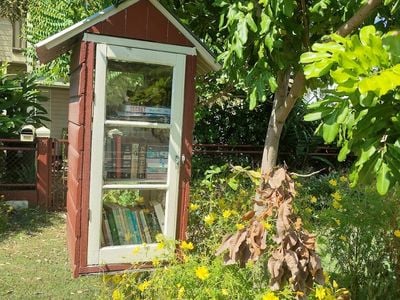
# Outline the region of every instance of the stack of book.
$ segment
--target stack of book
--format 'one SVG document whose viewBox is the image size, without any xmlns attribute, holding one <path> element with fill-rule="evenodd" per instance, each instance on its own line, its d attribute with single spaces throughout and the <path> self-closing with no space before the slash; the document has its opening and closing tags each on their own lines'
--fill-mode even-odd
<svg viewBox="0 0 400 300">
<path fill-rule="evenodd" d="M 164 211 L 161 204 L 156 204 L 151 208 L 140 209 L 124 207 L 110 204 L 103 204 L 102 230 L 101 241 L 102 247 L 116 245 L 126 245 L 148 243 L 148 244 L 156 242 L 156 235 L 162 233 L 162 229 L 164 226 Z"/>
<path fill-rule="evenodd" d="M 106 144 L 104 164 L 104 177 L 107 179 L 137 179 L 160 180 L 166 180 L 168 168 L 168 145 L 153 145 L 134 143 L 129 142 L 129 140 L 125 140 L 120 136 L 114 136 L 114 139 L 107 139 Z"/>
<path fill-rule="evenodd" d="M 123 110 L 116 113 L 119 118 L 123 120 L 136 121 L 145 121 L 156 122 L 169 123 L 170 120 L 171 110 L 170 108 L 160 107 L 136 106 L 138 105 L 123 105 Z"/>
</svg>

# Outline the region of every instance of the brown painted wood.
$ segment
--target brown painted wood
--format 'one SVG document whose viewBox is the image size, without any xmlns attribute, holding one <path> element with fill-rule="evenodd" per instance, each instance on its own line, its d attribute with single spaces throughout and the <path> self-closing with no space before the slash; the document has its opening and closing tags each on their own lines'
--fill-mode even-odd
<svg viewBox="0 0 400 300">
<path fill-rule="evenodd" d="M 84 142 L 82 156 L 82 201 L 81 212 L 82 210 L 81 221 L 82 225 L 80 229 L 81 236 L 80 241 L 80 253 L 79 259 L 80 263 L 80 267 L 87 265 L 88 236 L 89 214 L 89 202 L 90 192 L 89 194 L 90 182 L 91 144 L 92 132 L 91 134 L 94 93 L 94 83 L 95 55 L 96 48 L 94 43 L 86 42 L 87 49 L 86 60 L 86 85 L 85 89 L 86 93 L 85 97 L 84 128 Z"/>
<path fill-rule="evenodd" d="M 178 217 L 177 238 L 180 240 L 185 240 L 188 220 L 188 211 L 190 187 L 191 166 L 193 133 L 194 123 L 195 84 L 196 66 L 196 56 L 186 56 L 185 86 L 184 97 L 183 131 L 182 134 L 182 154 L 185 155 L 185 162 L 181 165 L 179 189 L 180 193 L 178 201 Z"/>
<path fill-rule="evenodd" d="M 5 200 L 27 200 L 29 205 L 29 207 L 33 207 L 37 206 L 37 193 L 36 189 L 32 189 L 34 190 L 7 190 L 1 191 L 1 194 L 5 196 Z"/>
<path fill-rule="evenodd" d="M 141 1 L 126 9 L 127 13 L 126 24 L 126 38 L 133 38 L 143 40 L 145 40 L 147 35 L 148 13 L 148 1 Z"/>
<path fill-rule="evenodd" d="M 93 33 L 108 35 L 119 37 L 135 39 L 176 45 L 193 47 L 192 43 L 184 37 L 168 19 L 163 15 L 147 0 L 142 0 L 137 3 L 101 22 L 93 26 L 86 31 Z M 126 24 L 122 24 L 124 20 Z"/>
<path fill-rule="evenodd" d="M 83 136 L 84 126 L 82 125 L 77 125 L 76 123 L 70 122 L 68 124 L 68 136 L 72 139 L 70 140 L 75 140 L 74 149 L 78 151 L 82 151 L 83 149 Z"/>
<path fill-rule="evenodd" d="M 46 209 L 50 207 L 51 197 L 51 170 L 52 140 L 48 138 L 38 138 L 37 141 L 37 188 L 36 186 L 37 194 L 37 203 L 39 207 Z"/>
</svg>

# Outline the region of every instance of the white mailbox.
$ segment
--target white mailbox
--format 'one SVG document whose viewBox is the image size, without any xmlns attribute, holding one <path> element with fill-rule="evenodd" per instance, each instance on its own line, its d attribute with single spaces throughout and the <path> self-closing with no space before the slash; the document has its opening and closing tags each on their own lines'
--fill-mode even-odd
<svg viewBox="0 0 400 300">
<path fill-rule="evenodd" d="M 33 142 L 35 137 L 35 130 L 34 126 L 30 125 L 26 125 L 22 127 L 20 133 L 20 140 L 24 142 Z"/>
</svg>

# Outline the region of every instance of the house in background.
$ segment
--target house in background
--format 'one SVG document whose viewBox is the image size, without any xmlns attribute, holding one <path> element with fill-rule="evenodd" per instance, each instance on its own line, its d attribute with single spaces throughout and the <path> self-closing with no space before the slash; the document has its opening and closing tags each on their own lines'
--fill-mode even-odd
<svg viewBox="0 0 400 300">
<path fill-rule="evenodd" d="M 26 58 L 24 55 L 24 50 L 26 47 L 26 41 L 21 38 L 21 32 L 23 21 L 18 21 L 13 24 L 6 18 L 0 18 L 0 63 L 5 62 L 9 62 L 8 73 L 12 74 L 24 72 L 28 71 L 28 67 Z M 42 104 L 46 109 L 51 122 L 46 122 L 46 126 L 51 130 L 51 137 L 60 139 L 65 137 L 68 119 L 69 84 L 61 83 L 53 83 L 51 86 L 42 84 L 38 84 L 43 95 L 48 97 L 49 101 L 43 102 Z"/>
</svg>

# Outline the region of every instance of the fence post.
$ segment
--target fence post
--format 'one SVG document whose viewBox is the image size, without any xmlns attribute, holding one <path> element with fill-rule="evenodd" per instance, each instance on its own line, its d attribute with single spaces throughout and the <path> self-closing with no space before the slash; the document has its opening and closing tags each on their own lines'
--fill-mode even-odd
<svg viewBox="0 0 400 300">
<path fill-rule="evenodd" d="M 45 209 L 49 209 L 51 206 L 51 173 L 52 151 L 52 138 L 37 138 L 37 192 L 38 206 Z"/>
</svg>

